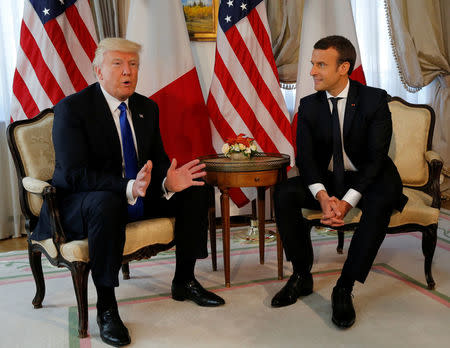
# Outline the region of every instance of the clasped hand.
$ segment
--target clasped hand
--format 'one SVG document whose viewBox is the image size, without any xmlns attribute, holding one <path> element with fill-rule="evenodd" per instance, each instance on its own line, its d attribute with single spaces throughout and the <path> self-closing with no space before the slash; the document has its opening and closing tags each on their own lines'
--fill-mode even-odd
<svg viewBox="0 0 450 348">
<path fill-rule="evenodd" d="M 325 191 L 321 191 L 316 195 L 320 203 L 323 215 L 320 221 L 322 224 L 331 226 L 332 227 L 338 227 L 344 225 L 344 218 L 348 212 L 352 207 L 349 203 L 343 200 L 340 200 L 334 196 L 330 197 L 328 195 Z"/>
</svg>

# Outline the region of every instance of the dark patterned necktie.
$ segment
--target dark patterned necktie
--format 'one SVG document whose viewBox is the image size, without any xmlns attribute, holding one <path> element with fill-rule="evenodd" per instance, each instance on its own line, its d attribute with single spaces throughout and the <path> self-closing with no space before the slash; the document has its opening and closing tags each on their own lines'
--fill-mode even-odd
<svg viewBox="0 0 450 348">
<path fill-rule="evenodd" d="M 344 179 L 344 172 L 345 174 L 344 166 L 342 145 L 341 136 L 341 132 L 338 112 L 337 105 L 338 100 L 343 98 L 329 98 L 332 103 L 332 121 L 333 143 L 333 169 L 334 187 L 337 195 L 340 200 L 344 193 L 345 188 Z"/>
<path fill-rule="evenodd" d="M 120 111 L 120 117 L 119 115 L 121 133 L 122 139 L 122 144 L 125 168 L 125 179 L 136 179 L 138 171 L 137 158 L 136 150 L 134 144 L 131 128 L 127 118 L 127 111 L 126 113 L 127 106 L 123 101 L 118 108 Z M 139 197 L 134 205 L 128 205 L 128 217 L 130 221 L 134 221 L 138 220 L 142 217 L 144 212 L 143 207 L 143 202 L 141 197 Z"/>
</svg>

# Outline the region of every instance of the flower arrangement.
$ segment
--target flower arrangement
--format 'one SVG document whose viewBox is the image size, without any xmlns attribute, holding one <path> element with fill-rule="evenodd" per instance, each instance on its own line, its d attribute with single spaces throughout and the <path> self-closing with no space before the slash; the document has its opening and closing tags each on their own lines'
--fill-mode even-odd
<svg viewBox="0 0 450 348">
<path fill-rule="evenodd" d="M 236 137 L 227 139 L 222 148 L 222 151 L 226 157 L 239 159 L 239 157 L 243 159 L 248 159 L 252 157 L 257 152 L 257 148 L 255 142 L 253 138 L 246 137 L 245 135 L 241 133 Z"/>
</svg>

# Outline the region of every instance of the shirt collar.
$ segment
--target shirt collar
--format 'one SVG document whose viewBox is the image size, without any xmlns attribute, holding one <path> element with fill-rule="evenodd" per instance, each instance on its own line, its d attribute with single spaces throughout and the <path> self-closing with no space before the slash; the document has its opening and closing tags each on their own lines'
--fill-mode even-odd
<svg viewBox="0 0 450 348">
<path fill-rule="evenodd" d="M 110 109 L 112 114 L 116 111 L 118 107 L 118 106 L 123 102 L 112 96 L 100 85 L 102 93 L 104 94 L 105 98 Z M 128 103 L 129 99 L 124 100 L 126 101 L 122 101 L 126 104 L 128 110 Z"/>
<path fill-rule="evenodd" d="M 348 95 L 349 88 L 350 82 L 349 78 L 347 81 L 346 87 L 335 97 L 346 99 Z M 326 90 L 327 99 L 334 97 L 327 91 Z"/>
</svg>

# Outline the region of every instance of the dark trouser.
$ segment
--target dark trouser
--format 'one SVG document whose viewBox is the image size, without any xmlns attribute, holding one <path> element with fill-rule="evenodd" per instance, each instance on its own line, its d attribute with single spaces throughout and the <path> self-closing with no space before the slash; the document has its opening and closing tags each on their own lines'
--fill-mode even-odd
<svg viewBox="0 0 450 348">
<path fill-rule="evenodd" d="M 392 212 L 401 193 L 401 183 L 397 180 L 392 180 L 387 173 L 382 173 L 372 185 L 364 192 L 358 206 L 363 212 L 358 226 L 354 232 L 342 272 L 347 278 L 364 283 L 387 231 L 388 226 Z M 294 177 L 276 186 L 274 193 L 274 202 L 276 222 L 283 244 L 287 258 L 293 263 L 295 269 L 300 272 L 310 272 L 313 261 L 313 251 L 310 234 L 301 212 L 301 208 L 320 209 L 318 201 L 314 199 L 308 187 L 304 185 L 300 177 Z M 354 178 L 354 173 L 346 172 L 346 184 L 349 188 Z M 329 195 L 333 195 L 330 179 L 325 185 Z"/>
<path fill-rule="evenodd" d="M 118 274 L 120 269 L 125 239 L 125 227 L 127 219 L 126 199 L 116 193 L 101 191 L 80 193 L 83 197 L 80 213 L 83 225 L 82 234 L 71 235 L 69 227 L 64 229 L 69 232 L 67 236 L 69 240 L 76 239 L 88 238 L 92 277 L 95 285 L 103 287 L 114 287 L 119 285 Z M 177 259 L 192 261 L 199 258 L 207 258 L 207 235 L 208 189 L 206 185 L 192 187 L 177 193 L 168 200 L 163 197 L 147 197 L 144 201 L 145 218 L 164 217 L 176 217 L 175 230 L 176 254 Z M 64 214 L 64 225 L 70 224 L 70 217 Z"/>
</svg>

